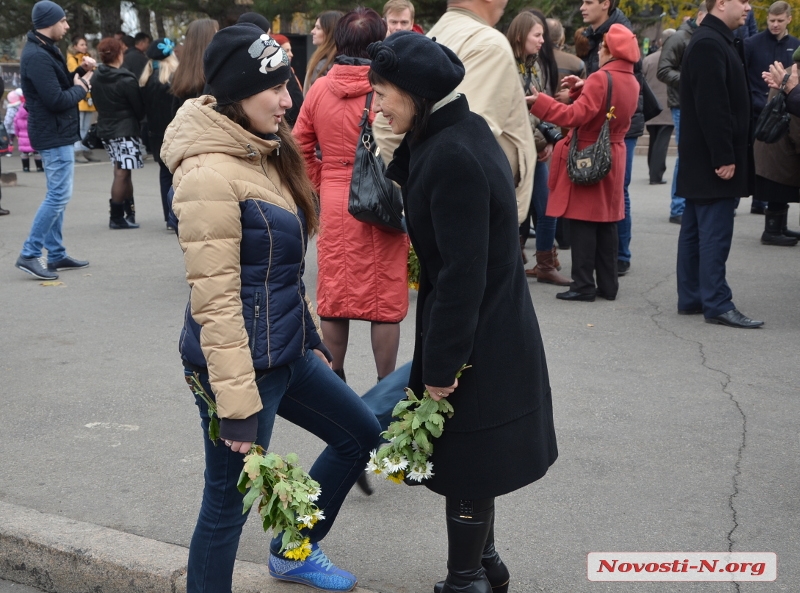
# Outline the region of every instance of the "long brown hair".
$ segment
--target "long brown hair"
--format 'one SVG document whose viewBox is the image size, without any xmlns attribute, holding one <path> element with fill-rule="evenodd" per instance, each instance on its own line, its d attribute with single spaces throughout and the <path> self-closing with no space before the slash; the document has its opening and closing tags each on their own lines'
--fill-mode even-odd
<svg viewBox="0 0 800 593">
<path fill-rule="evenodd" d="M 309 60 L 307 67 L 304 85 L 304 91 L 307 91 L 318 77 L 324 76 L 325 72 L 321 72 L 314 76 L 314 71 L 318 64 L 322 61 L 328 66 L 332 65 L 337 52 L 336 44 L 334 34 L 335 29 L 338 22 L 344 14 L 340 11 L 332 10 L 321 13 L 318 18 L 321 27 L 325 34 L 325 41 L 318 47 Z"/>
<path fill-rule="evenodd" d="M 171 93 L 181 99 L 185 99 L 199 96 L 202 92 L 206 82 L 203 67 L 203 55 L 212 38 L 217 31 L 219 26 L 216 20 L 208 19 L 199 19 L 191 23 L 188 27 L 184 44 L 180 57 L 180 62 L 175 72 L 171 86 Z"/>
<path fill-rule="evenodd" d="M 277 134 L 281 142 L 280 151 L 275 151 L 267 157 L 267 161 L 277 172 L 281 182 L 287 186 L 296 204 L 305 215 L 307 231 L 309 236 L 313 236 L 319 228 L 319 220 L 317 208 L 318 204 L 314 190 L 307 173 L 305 160 L 286 122 L 281 120 Z M 216 107 L 216 111 L 252 133 L 250 120 L 242 107 L 240 101 L 225 105 Z"/>
</svg>

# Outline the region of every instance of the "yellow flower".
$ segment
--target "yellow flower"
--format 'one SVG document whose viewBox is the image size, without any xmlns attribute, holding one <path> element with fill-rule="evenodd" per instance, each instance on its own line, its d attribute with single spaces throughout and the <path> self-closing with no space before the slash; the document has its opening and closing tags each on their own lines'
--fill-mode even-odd
<svg viewBox="0 0 800 593">
<path fill-rule="evenodd" d="M 305 538 L 300 544 L 290 549 L 288 549 L 284 552 L 284 556 L 288 559 L 301 561 L 306 559 L 311 553 L 311 547 L 309 538 Z"/>
<path fill-rule="evenodd" d="M 387 478 L 397 484 L 400 484 L 403 480 L 405 476 L 403 471 L 400 471 L 395 473 L 389 474 L 388 473 Z"/>
</svg>

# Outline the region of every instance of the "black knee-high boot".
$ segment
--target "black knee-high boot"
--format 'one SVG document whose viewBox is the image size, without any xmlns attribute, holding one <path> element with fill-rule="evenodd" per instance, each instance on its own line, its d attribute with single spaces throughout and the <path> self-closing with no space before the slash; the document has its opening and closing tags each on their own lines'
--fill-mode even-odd
<svg viewBox="0 0 800 593">
<path fill-rule="evenodd" d="M 470 500 L 448 497 L 446 504 L 446 517 L 448 537 L 448 574 L 440 593 L 491 593 L 492 589 L 482 564 L 483 553 L 492 525 L 494 510 L 494 499 Z"/>
<path fill-rule="evenodd" d="M 509 587 L 510 575 L 506 566 L 502 561 L 495 547 L 494 538 L 494 512 L 492 516 L 491 524 L 483 550 L 482 555 L 481 562 L 492 589 L 492 593 L 507 593 Z M 441 581 L 434 586 L 434 593 L 442 593 L 445 581 Z"/>
</svg>

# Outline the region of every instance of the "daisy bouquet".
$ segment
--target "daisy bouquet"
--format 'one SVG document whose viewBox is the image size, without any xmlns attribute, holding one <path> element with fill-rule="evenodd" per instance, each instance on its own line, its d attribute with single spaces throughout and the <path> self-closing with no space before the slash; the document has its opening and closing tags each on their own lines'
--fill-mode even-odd
<svg viewBox="0 0 800 593">
<path fill-rule="evenodd" d="M 303 560 L 311 553 L 311 543 L 301 530 L 310 529 L 319 521 L 325 518 L 323 512 L 315 504 L 321 493 L 319 483 L 312 479 L 298 464 L 298 456 L 293 453 L 283 456 L 268 452 L 254 443 L 244 460 L 244 466 L 237 484 L 239 491 L 244 495 L 243 514 L 248 513 L 258 499 L 257 507 L 265 531 L 272 529 L 274 533 L 282 533 L 281 550 L 288 559 Z M 197 375 L 186 378 L 194 393 L 207 403 L 209 416 L 209 437 L 215 445 L 219 437 L 219 425 L 216 403 L 206 392 Z"/>
<path fill-rule="evenodd" d="M 401 401 L 395 406 L 392 415 L 397 418 L 382 435 L 389 443 L 372 452 L 366 470 L 381 475 L 398 484 L 405 479 L 420 482 L 433 476 L 433 464 L 429 459 L 433 452 L 432 439 L 440 437 L 443 431 L 445 417 L 449 418 L 453 417 L 454 409 L 447 399 L 434 400 L 426 389 L 420 399 L 411 389 L 405 388 L 407 398 Z M 464 365 L 457 374 L 457 379 L 470 366 Z"/>
</svg>

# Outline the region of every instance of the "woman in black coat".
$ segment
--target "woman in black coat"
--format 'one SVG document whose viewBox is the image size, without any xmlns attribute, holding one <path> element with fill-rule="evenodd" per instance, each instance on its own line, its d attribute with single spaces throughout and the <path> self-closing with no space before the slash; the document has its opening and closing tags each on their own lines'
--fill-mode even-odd
<svg viewBox="0 0 800 593">
<path fill-rule="evenodd" d="M 493 547 L 494 497 L 516 490 L 542 477 L 557 457 L 550 388 L 543 346 L 520 255 L 514 182 L 508 161 L 482 117 L 470 112 L 466 97 L 454 93 L 464 74 L 463 65 L 451 50 L 413 32 L 399 32 L 368 48 L 372 59 L 370 77 L 376 96 L 374 110 L 386 116 L 395 134 L 407 133 L 386 173 L 402 186 L 409 234 L 421 264 L 415 349 L 409 385 L 419 395 L 426 388 L 435 400 L 447 396 L 455 411 L 436 443 L 433 456 L 434 476 L 425 484 L 447 498 L 448 577 L 440 589 L 446 593 L 500 593 L 507 590 L 508 572 Z M 464 364 L 473 365 L 457 381 L 456 374 Z"/>
<path fill-rule="evenodd" d="M 152 42 L 146 53 L 149 60 L 139 80 L 145 111 L 151 151 L 154 159 L 159 164 L 160 172 L 159 179 L 163 214 L 168 229 L 174 230 L 169 220 L 170 208 L 168 194 L 172 184 L 172 175 L 160 157 L 160 153 L 166 129 L 174 117 L 175 96 L 171 92 L 171 82 L 179 63 L 173 51 L 175 46 L 169 38 L 160 38 Z"/>
<path fill-rule="evenodd" d="M 105 38 L 98 44 L 97 49 L 102 62 L 92 79 L 92 97 L 98 112 L 97 133 L 114 164 L 114 178 L 111 189 L 109 228 L 114 229 L 129 229 L 140 227 L 135 222 L 135 212 L 131 171 L 143 167 L 140 139 L 140 122 L 144 115 L 144 107 L 136 76 L 122 67 L 125 45 L 113 38 Z"/>
</svg>

